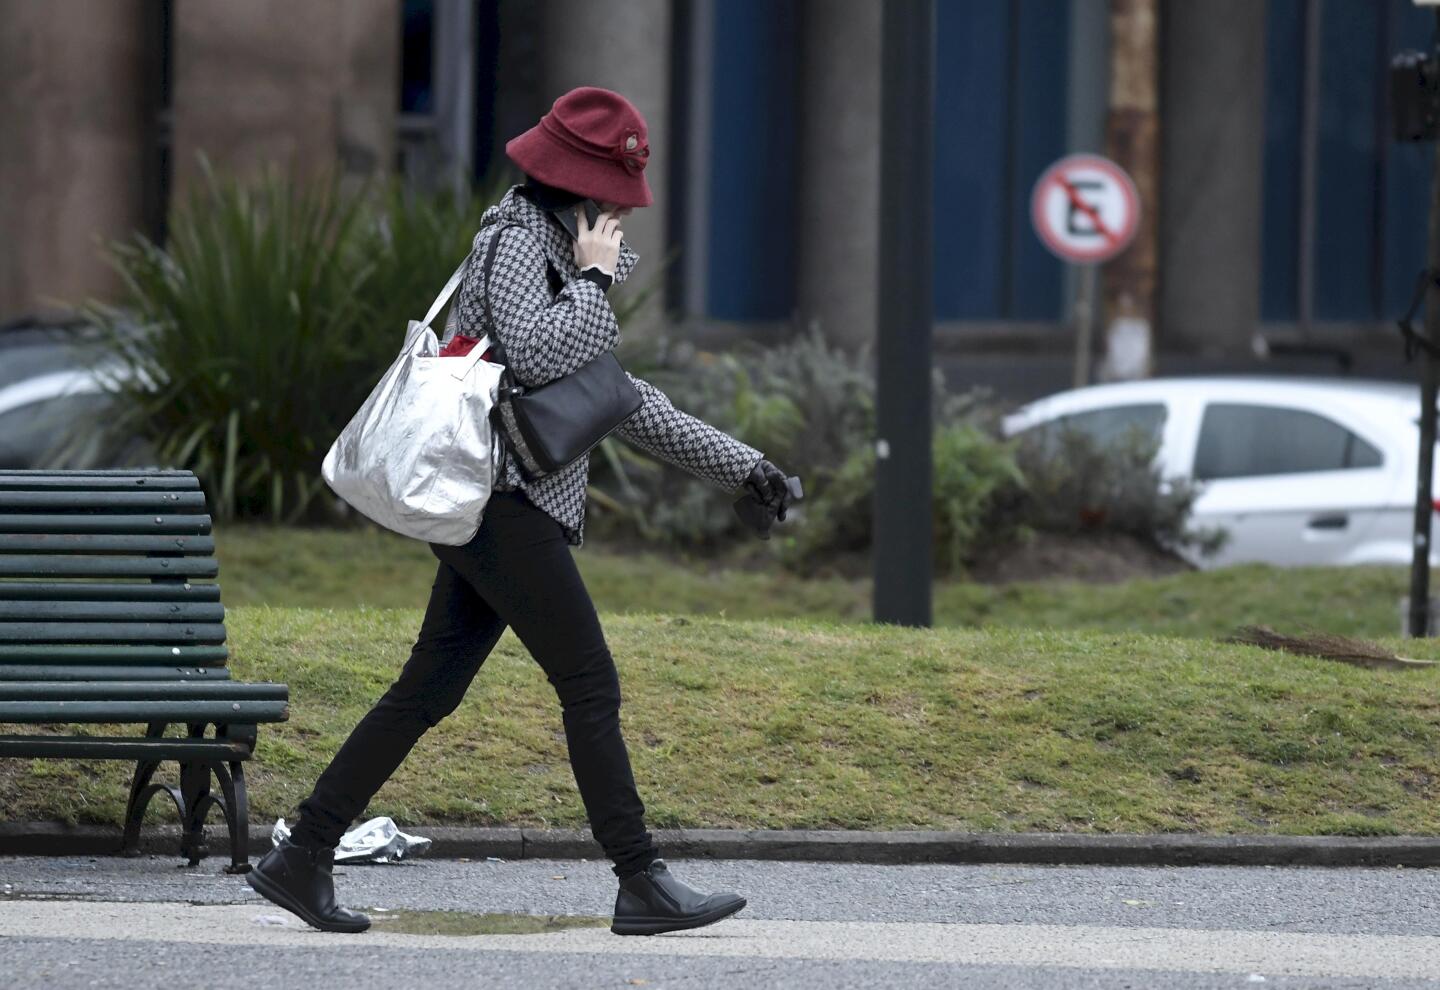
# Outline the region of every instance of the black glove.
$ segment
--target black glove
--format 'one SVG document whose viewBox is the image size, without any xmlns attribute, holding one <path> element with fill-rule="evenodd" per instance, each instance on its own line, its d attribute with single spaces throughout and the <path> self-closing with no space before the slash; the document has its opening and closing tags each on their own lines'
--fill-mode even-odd
<svg viewBox="0 0 1440 990">
<path fill-rule="evenodd" d="M 791 500 L 803 498 L 803 489 L 799 477 L 786 477 L 781 470 L 768 460 L 762 459 L 756 466 L 743 484 L 746 494 L 734 502 L 733 508 L 739 518 L 758 533 L 762 539 L 769 539 L 771 527 L 776 520 L 784 520 Z"/>
<path fill-rule="evenodd" d="M 754 498 L 774 511 L 776 519 L 785 520 L 785 512 L 791 498 L 791 492 L 787 484 L 787 478 L 784 472 L 767 459 L 762 458 L 756 465 L 744 483 L 744 487 Z"/>
</svg>

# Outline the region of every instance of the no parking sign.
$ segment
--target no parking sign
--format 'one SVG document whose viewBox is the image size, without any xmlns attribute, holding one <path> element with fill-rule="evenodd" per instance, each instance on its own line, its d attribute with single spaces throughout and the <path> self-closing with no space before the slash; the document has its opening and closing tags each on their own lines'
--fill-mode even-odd
<svg viewBox="0 0 1440 990">
<path fill-rule="evenodd" d="M 1129 245 L 1139 227 L 1140 205 L 1135 185 L 1126 172 L 1112 161 L 1098 155 L 1071 155 L 1052 164 L 1035 183 L 1031 203 L 1032 221 L 1038 236 L 1051 252 L 1064 260 L 1076 263 L 1100 263 L 1115 257 Z"/>
</svg>

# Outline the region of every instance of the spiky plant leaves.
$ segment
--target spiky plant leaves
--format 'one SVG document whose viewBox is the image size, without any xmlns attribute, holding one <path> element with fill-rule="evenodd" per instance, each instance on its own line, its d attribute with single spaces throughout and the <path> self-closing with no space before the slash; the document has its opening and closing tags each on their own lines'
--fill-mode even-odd
<svg viewBox="0 0 1440 990">
<path fill-rule="evenodd" d="M 163 248 L 141 235 L 109 245 L 105 253 L 120 275 L 125 294 L 119 307 L 91 302 L 82 309 L 103 331 L 106 342 L 96 368 L 119 366 L 103 378 L 117 402 L 108 430 L 117 437 L 146 437 L 158 462 L 197 471 L 219 518 L 254 517 L 294 521 L 314 514 L 325 490 L 318 466 L 330 444 L 394 357 L 409 319 L 421 316 L 446 276 L 466 255 L 481 213 L 495 195 L 416 196 L 393 186 L 346 191 L 335 177 L 298 184 L 272 171 L 248 183 L 220 176 L 202 160 L 199 183 L 173 209 L 168 242 Z"/>
</svg>

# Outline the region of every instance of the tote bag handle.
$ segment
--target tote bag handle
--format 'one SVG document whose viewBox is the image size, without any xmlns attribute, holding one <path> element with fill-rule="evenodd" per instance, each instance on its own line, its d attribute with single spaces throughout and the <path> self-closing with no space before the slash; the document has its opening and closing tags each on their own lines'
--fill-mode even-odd
<svg viewBox="0 0 1440 990">
<path fill-rule="evenodd" d="M 430 307 L 421 324 L 422 328 L 428 328 L 440 311 L 450 299 L 462 280 L 466 268 L 474 253 L 473 249 L 462 261 L 441 290 Z"/>
</svg>

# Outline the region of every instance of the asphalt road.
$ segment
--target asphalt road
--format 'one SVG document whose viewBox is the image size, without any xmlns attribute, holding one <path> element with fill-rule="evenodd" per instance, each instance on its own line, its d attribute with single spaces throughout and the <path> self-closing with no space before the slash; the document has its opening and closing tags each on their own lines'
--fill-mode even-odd
<svg viewBox="0 0 1440 990">
<path fill-rule="evenodd" d="M 703 888 L 740 890 L 751 902 L 736 918 L 696 932 L 622 939 L 599 927 L 530 935 L 409 935 L 385 931 L 384 921 L 358 937 L 317 933 L 255 896 L 240 878 L 219 874 L 217 865 L 190 870 L 169 859 L 0 859 L 0 983 L 17 987 L 169 987 L 179 984 L 243 988 L 578 987 L 741 987 L 1194 988 L 1251 987 L 1440 988 L 1440 871 L 1213 868 L 1124 868 L 881 866 L 733 861 L 671 861 L 677 875 Z M 536 914 L 609 915 L 615 885 L 607 864 L 595 861 L 421 862 L 342 868 L 338 880 L 343 904 L 367 908 Z"/>
</svg>

